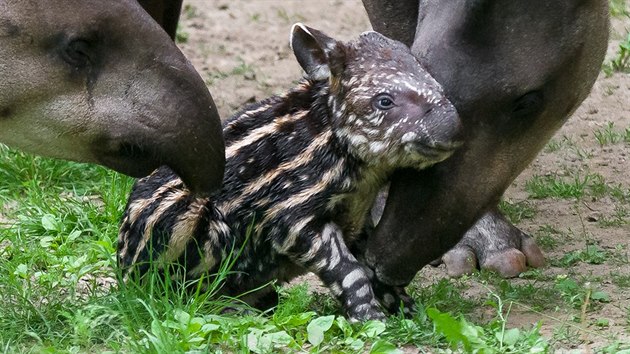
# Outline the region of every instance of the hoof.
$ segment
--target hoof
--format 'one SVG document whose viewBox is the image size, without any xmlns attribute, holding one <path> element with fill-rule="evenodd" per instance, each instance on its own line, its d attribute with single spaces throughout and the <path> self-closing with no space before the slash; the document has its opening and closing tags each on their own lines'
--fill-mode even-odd
<svg viewBox="0 0 630 354">
<path fill-rule="evenodd" d="M 448 275 L 452 277 L 459 277 L 464 275 L 473 273 L 477 268 L 477 259 L 472 249 L 465 247 L 455 248 L 447 252 L 442 258 L 443 263 L 446 265 Z"/>
<path fill-rule="evenodd" d="M 527 261 L 527 265 L 531 267 L 538 268 L 543 267 L 546 263 L 545 258 L 542 252 L 535 242 L 532 237 L 526 237 L 522 242 L 522 248 L 521 246 L 522 251 L 526 257 Z"/>
<path fill-rule="evenodd" d="M 511 278 L 516 277 L 521 273 L 527 270 L 526 257 L 523 253 L 515 249 L 509 249 L 496 253 L 486 258 L 484 263 L 480 264 L 482 268 L 498 273 L 501 276 L 505 278 Z"/>
<path fill-rule="evenodd" d="M 471 273 L 479 267 L 493 271 L 506 278 L 512 278 L 527 270 L 527 266 L 536 268 L 544 266 L 545 262 L 544 255 L 531 237 L 513 225 L 502 215 L 497 211 L 490 211 L 483 216 L 464 236 L 459 243 L 442 257 L 442 262 L 446 264 L 449 276 L 456 277 Z"/>
<path fill-rule="evenodd" d="M 379 307 L 372 304 L 364 304 L 356 307 L 356 308 L 348 310 L 346 317 L 350 323 L 358 323 L 373 320 L 385 321 L 386 317 Z"/>
</svg>

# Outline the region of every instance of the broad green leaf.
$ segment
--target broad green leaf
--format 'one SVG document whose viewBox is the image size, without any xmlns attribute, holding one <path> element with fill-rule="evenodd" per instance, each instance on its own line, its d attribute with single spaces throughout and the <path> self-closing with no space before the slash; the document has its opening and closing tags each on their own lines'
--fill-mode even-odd
<svg viewBox="0 0 630 354">
<path fill-rule="evenodd" d="M 271 342 L 268 338 L 264 338 L 262 330 L 255 328 L 250 330 L 247 336 L 247 345 L 249 350 L 255 353 L 260 353 L 264 352 L 269 351 Z"/>
<path fill-rule="evenodd" d="M 49 231 L 59 231 L 58 225 L 58 221 L 56 219 L 54 215 L 49 214 L 45 214 L 41 219 L 41 224 L 43 228 Z"/>
<path fill-rule="evenodd" d="M 437 308 L 428 308 L 426 311 L 428 316 L 433 320 L 436 330 L 445 336 L 445 337 L 452 345 L 456 345 L 460 343 L 464 344 L 465 347 L 468 351 L 470 348 L 470 342 L 466 336 L 463 333 L 462 323 L 454 318 L 448 313 L 441 313 Z"/>
<path fill-rule="evenodd" d="M 602 291 L 596 291 L 591 294 L 591 299 L 601 302 L 605 302 L 606 303 L 610 302 L 610 298 L 608 294 L 606 292 Z"/>
<path fill-rule="evenodd" d="M 335 316 L 331 315 L 332 316 L 326 316 L 318 317 L 312 320 L 307 326 L 308 340 L 313 346 L 318 346 L 323 342 L 324 338 L 324 333 L 330 329 L 333 323 Z"/>
<path fill-rule="evenodd" d="M 276 344 L 285 345 L 285 346 L 289 345 L 293 342 L 293 338 L 285 331 L 280 331 L 278 332 L 277 332 L 265 334 L 265 336 L 269 338 L 272 343 Z"/>
<path fill-rule="evenodd" d="M 77 239 L 77 238 L 81 236 L 82 232 L 83 231 L 78 230 L 74 230 L 76 231 L 71 232 L 67 238 L 67 241 L 73 241 Z"/>
<path fill-rule="evenodd" d="M 315 312 L 309 311 L 311 312 L 306 312 L 292 315 L 284 318 L 277 322 L 280 325 L 286 325 L 292 327 L 296 327 L 301 326 L 309 322 L 311 319 L 315 314 Z"/>
<path fill-rule="evenodd" d="M 42 248 L 46 248 L 50 247 L 50 246 L 54 240 L 54 238 L 50 236 L 43 236 L 45 237 L 41 237 L 39 241 L 40 245 Z"/>
<path fill-rule="evenodd" d="M 190 322 L 191 318 L 190 314 L 189 314 L 186 312 L 178 309 L 178 310 L 175 311 L 174 316 L 175 320 L 180 323 L 186 325 Z"/>
<path fill-rule="evenodd" d="M 27 277 L 28 269 L 27 265 L 25 264 L 19 264 L 14 272 L 14 274 L 22 278 L 26 278 Z"/>
<path fill-rule="evenodd" d="M 219 330 L 221 328 L 219 325 L 212 323 L 206 323 L 201 327 L 201 331 L 205 334 L 207 334 L 207 333 Z"/>
<path fill-rule="evenodd" d="M 365 344 L 363 340 L 359 339 L 349 338 L 347 338 L 345 342 L 346 345 L 350 348 L 355 351 L 359 351 L 363 352 L 362 350 Z"/>
<path fill-rule="evenodd" d="M 374 338 L 385 331 L 386 327 L 385 323 L 384 323 L 380 321 L 369 321 L 363 326 L 361 330 L 361 334 L 365 335 L 368 338 Z"/>
<path fill-rule="evenodd" d="M 181 324 L 178 322 L 170 320 L 166 320 L 161 323 L 162 327 L 174 329 L 178 329 L 182 328 Z"/>
<path fill-rule="evenodd" d="M 342 332 L 345 337 L 351 337 L 353 333 L 353 329 L 349 322 L 343 316 L 339 316 L 335 321 L 335 322 L 337 326 Z"/>
<path fill-rule="evenodd" d="M 396 346 L 389 342 L 384 340 L 377 340 L 372 346 L 369 353 L 372 354 L 403 354 L 402 350 L 397 349 Z"/>
<path fill-rule="evenodd" d="M 191 319 L 188 325 L 188 331 L 191 332 L 195 332 L 200 330 L 205 323 L 205 321 L 203 318 L 199 317 L 195 317 Z"/>
<path fill-rule="evenodd" d="M 503 334 L 503 338 L 501 339 L 501 333 L 497 333 L 497 339 L 501 340 L 505 345 L 512 346 L 517 343 L 518 340 L 520 336 L 520 330 L 517 328 L 507 329 Z"/>
</svg>

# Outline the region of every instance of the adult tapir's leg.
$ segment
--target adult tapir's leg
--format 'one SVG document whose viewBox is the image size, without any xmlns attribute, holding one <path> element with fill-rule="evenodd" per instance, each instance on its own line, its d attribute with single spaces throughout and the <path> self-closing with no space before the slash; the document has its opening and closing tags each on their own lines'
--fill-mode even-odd
<svg viewBox="0 0 630 354">
<path fill-rule="evenodd" d="M 224 151 L 219 115 L 204 82 L 176 46 L 135 0 L 28 0 L 12 1 L 0 0 L 0 142 L 37 154 L 80 161 L 99 163 L 124 173 L 141 177 L 164 163 L 176 171 L 194 192 L 208 192 L 219 187 L 223 177 Z"/>
<path fill-rule="evenodd" d="M 174 40 L 176 32 L 181 10 L 183 0 L 137 0 L 141 5 L 151 16 L 167 33 Z"/>
<path fill-rule="evenodd" d="M 412 50 L 444 87 L 447 94 L 459 110 L 466 132 L 466 145 L 448 160 L 425 171 L 400 171 L 394 176 L 385 210 L 374 235 L 369 238 L 366 257 L 380 280 L 392 285 L 407 284 L 419 269 L 454 246 L 470 228 L 469 238 L 478 249 L 502 243 L 509 246 L 503 253 L 509 257 L 513 252 L 509 247 L 521 243 L 509 241 L 512 236 L 522 237 L 518 230 L 497 214 L 484 215 L 485 225 L 501 225 L 497 230 L 487 230 L 482 224 L 473 225 L 483 214 L 494 209 L 501 195 L 517 175 L 526 167 L 548 140 L 587 95 L 599 71 L 605 51 L 608 33 L 608 0 L 577 0 L 557 1 L 537 0 L 505 2 L 494 0 L 446 1 L 438 0 L 421 0 Z M 392 18 L 391 3 L 374 0 L 363 0 L 376 29 L 390 35 L 407 35 L 412 29 L 396 28 L 395 22 L 385 23 L 378 18 Z M 488 245 L 480 244 L 474 235 L 482 228 Z M 405 26 L 414 14 L 400 11 L 396 16 L 408 16 L 399 22 Z M 417 0 L 402 0 L 395 3 L 412 9 Z M 457 261 L 469 253 L 460 250 Z M 498 237 L 507 237 L 508 241 L 497 242 Z M 508 230 L 506 234 L 498 234 L 502 230 Z"/>
</svg>

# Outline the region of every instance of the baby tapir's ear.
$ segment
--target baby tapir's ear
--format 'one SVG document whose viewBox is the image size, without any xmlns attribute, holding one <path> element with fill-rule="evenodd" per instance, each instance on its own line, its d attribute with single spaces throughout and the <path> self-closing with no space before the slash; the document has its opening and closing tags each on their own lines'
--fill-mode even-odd
<svg viewBox="0 0 630 354">
<path fill-rule="evenodd" d="M 331 73 L 331 53 L 337 48 L 340 43 L 334 39 L 327 36 L 322 32 L 306 26 L 300 22 L 293 25 L 290 38 L 291 47 L 300 65 L 311 79 L 316 80 L 323 80 L 329 78 Z"/>
</svg>

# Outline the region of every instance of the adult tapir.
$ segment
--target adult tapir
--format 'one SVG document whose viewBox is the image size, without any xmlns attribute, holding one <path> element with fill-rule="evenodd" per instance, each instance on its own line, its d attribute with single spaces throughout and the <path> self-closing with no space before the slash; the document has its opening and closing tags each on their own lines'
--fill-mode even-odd
<svg viewBox="0 0 630 354">
<path fill-rule="evenodd" d="M 166 33 L 135 0 L 0 0 L 0 142 L 37 154 L 74 160 L 98 163 L 133 176 L 141 176 L 164 164 L 171 166 L 194 192 L 208 192 L 219 186 L 223 177 L 224 150 L 219 117 L 211 97 L 203 81 Z M 173 36 L 181 2 L 177 0 L 173 11 L 167 6 L 154 6 L 152 1 L 142 1 Z"/>
<path fill-rule="evenodd" d="M 528 262 L 535 267 L 543 262 L 542 254 L 531 238 L 509 223 L 496 209 L 500 197 L 517 175 L 524 169 L 588 94 L 599 72 L 606 48 L 608 33 L 608 0 L 539 0 L 517 1 L 482 0 L 363 0 L 374 29 L 410 45 L 414 54 L 443 86 L 447 95 L 459 111 L 465 130 L 465 146 L 448 160 L 424 171 L 401 171 L 394 176 L 382 217 L 367 245 L 367 260 L 380 280 L 391 285 L 406 285 L 420 268 L 447 251 L 465 236 L 458 246 L 443 257 L 452 275 L 472 270 L 476 261 L 507 276 L 519 274 Z"/>
</svg>

